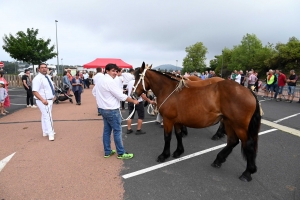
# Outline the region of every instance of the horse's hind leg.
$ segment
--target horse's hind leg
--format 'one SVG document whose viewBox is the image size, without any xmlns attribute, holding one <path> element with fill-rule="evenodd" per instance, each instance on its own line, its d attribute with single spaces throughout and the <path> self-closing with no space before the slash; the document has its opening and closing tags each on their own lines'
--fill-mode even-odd
<svg viewBox="0 0 300 200">
<path fill-rule="evenodd" d="M 215 160 L 211 165 L 216 168 L 220 168 L 222 164 L 223 163 L 227 160 L 226 159 L 230 153 L 231 153 L 233 149 L 239 142 L 239 140 L 232 128 L 227 125 L 226 127 L 227 137 L 227 144 L 218 154 Z"/>
<path fill-rule="evenodd" d="M 188 131 L 186 126 L 182 126 L 181 129 L 182 136 L 184 137 L 188 135 Z"/>
<path fill-rule="evenodd" d="M 182 131 L 183 126 L 176 124 L 174 125 L 175 131 L 175 133 L 177 141 L 177 149 L 174 151 L 173 156 L 175 158 L 179 158 L 182 153 L 184 153 L 184 149 L 182 141 L 182 138 L 184 133 Z M 186 127 L 185 128 L 186 130 Z"/>
<path fill-rule="evenodd" d="M 170 145 L 172 134 L 172 130 L 173 124 L 164 119 L 164 139 L 165 143 L 163 151 L 158 157 L 157 160 L 157 162 L 163 162 L 168 158 L 170 157 Z"/>
<path fill-rule="evenodd" d="M 239 179 L 243 181 L 248 182 L 252 180 L 251 174 L 255 173 L 257 170 L 257 169 L 255 161 L 256 157 L 256 152 L 257 140 L 250 138 L 249 138 L 247 142 L 244 142 L 242 139 L 242 151 L 247 161 L 247 165 L 246 169 L 239 178 Z"/>
<path fill-rule="evenodd" d="M 217 131 L 212 137 L 211 139 L 214 140 L 218 140 L 226 135 L 226 132 L 224 124 L 221 120 L 220 123 L 219 127 Z"/>
</svg>

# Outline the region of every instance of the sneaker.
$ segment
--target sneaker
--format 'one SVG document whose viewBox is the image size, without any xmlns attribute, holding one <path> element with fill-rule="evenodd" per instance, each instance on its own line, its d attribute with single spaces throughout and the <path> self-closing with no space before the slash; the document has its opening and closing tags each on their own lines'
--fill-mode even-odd
<svg viewBox="0 0 300 200">
<path fill-rule="evenodd" d="M 30 108 L 32 106 L 28 105 L 27 104 L 27 108 Z"/>
<path fill-rule="evenodd" d="M 37 106 L 33 105 L 32 104 L 31 108 L 37 108 Z"/>
<path fill-rule="evenodd" d="M 131 129 L 129 130 L 127 130 L 127 134 L 130 134 L 134 131 Z"/>
<path fill-rule="evenodd" d="M 47 133 L 43 133 L 43 137 L 45 137 L 49 135 Z"/>
<path fill-rule="evenodd" d="M 283 100 L 281 98 L 277 98 L 276 101 L 278 102 Z"/>
<path fill-rule="evenodd" d="M 104 156 L 104 158 L 108 158 L 116 153 L 116 150 L 111 150 L 111 153 L 107 155 Z"/>
<path fill-rule="evenodd" d="M 294 101 L 290 100 L 289 103 L 292 103 Z"/>
<path fill-rule="evenodd" d="M 290 102 L 290 100 L 288 99 L 286 99 L 285 102 Z"/>
<path fill-rule="evenodd" d="M 49 136 L 49 141 L 54 141 L 54 134 L 53 136 Z"/>
<path fill-rule="evenodd" d="M 137 135 L 146 134 L 146 132 L 141 130 L 137 130 L 135 134 Z"/>
<path fill-rule="evenodd" d="M 131 153 L 127 153 L 127 152 L 121 155 L 118 155 L 117 158 L 120 159 L 129 159 L 133 158 L 133 154 Z"/>
</svg>

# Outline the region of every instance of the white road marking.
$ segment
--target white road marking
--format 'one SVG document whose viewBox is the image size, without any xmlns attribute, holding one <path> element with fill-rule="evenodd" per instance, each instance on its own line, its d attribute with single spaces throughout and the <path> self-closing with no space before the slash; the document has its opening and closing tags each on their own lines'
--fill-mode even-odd
<svg viewBox="0 0 300 200">
<path fill-rule="evenodd" d="M 296 114 L 288 116 L 284 118 L 274 121 L 272 122 L 277 123 L 287 119 L 294 117 L 298 115 L 300 115 L 300 113 L 296 113 Z"/>
<path fill-rule="evenodd" d="M 172 164 L 188 159 L 204 154 L 221 148 L 226 146 L 226 144 L 222 144 L 211 148 L 200 151 L 186 156 L 179 158 L 163 163 L 150 167 L 140 170 L 127 174 L 126 174 L 122 176 L 125 180 L 126 179 L 139 175 L 155 170 Z M 272 132 L 278 130 L 276 129 L 271 129 L 263 132 L 260 132 L 259 135 L 260 135 Z"/>
<path fill-rule="evenodd" d="M 144 124 L 149 123 L 156 122 L 156 120 L 152 121 L 148 121 L 142 123 Z M 135 124 L 131 124 L 131 126 L 137 125 L 137 123 L 133 123 Z M 127 127 L 129 125 L 122 125 L 122 127 Z"/>
<path fill-rule="evenodd" d="M 287 133 L 293 134 L 294 135 L 300 137 L 300 131 L 289 127 L 278 124 L 274 122 L 268 121 L 263 119 L 262 118 L 261 123 L 277 129 Z"/>
<path fill-rule="evenodd" d="M 2 160 L 0 162 L 0 173 L 2 170 L 5 166 L 15 154 L 16 152 L 8 156 Z"/>
</svg>

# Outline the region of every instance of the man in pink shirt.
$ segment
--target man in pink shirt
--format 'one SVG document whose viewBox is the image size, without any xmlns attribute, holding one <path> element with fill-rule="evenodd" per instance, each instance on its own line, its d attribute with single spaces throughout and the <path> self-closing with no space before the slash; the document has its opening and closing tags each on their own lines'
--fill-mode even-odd
<svg viewBox="0 0 300 200">
<path fill-rule="evenodd" d="M 276 70 L 276 73 L 278 73 L 278 90 L 279 98 L 276 99 L 276 101 L 282 101 L 282 97 L 281 99 L 283 89 L 286 83 L 286 78 L 285 74 L 283 74 L 281 70 Z"/>
</svg>

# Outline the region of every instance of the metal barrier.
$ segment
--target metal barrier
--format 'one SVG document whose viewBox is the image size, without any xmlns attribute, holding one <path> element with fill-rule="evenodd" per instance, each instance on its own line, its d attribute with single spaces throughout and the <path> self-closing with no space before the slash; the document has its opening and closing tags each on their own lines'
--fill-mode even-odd
<svg viewBox="0 0 300 200">
<path fill-rule="evenodd" d="M 14 75 L 4 74 L 4 77 L 9 84 L 9 87 L 23 87 L 22 79 L 23 78 L 17 75 Z M 53 83 L 54 81 L 55 85 L 59 86 L 62 82 L 63 77 L 61 76 L 55 76 L 53 79 Z M 35 77 L 33 76 L 30 78 L 32 79 Z"/>
<path fill-rule="evenodd" d="M 294 92 L 294 97 L 296 98 L 300 98 L 300 86 L 298 85 L 297 85 Z M 288 85 L 284 86 L 282 93 L 282 95 L 284 99 L 288 96 L 288 86 L 286 86 Z M 267 83 L 262 83 L 262 87 L 260 88 L 260 92 L 263 93 L 264 93 L 265 90 L 264 87 L 266 84 Z M 275 91 L 274 92 L 275 94 Z"/>
</svg>

